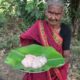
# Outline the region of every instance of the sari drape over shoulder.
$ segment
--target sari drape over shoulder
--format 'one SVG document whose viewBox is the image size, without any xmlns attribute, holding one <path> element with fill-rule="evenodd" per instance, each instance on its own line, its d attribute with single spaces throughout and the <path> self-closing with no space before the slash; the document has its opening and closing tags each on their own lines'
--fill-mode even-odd
<svg viewBox="0 0 80 80">
<path fill-rule="evenodd" d="M 35 44 L 33 43 L 37 44 L 45 46 L 44 45 L 45 42 L 46 44 L 53 47 L 54 48 L 63 55 L 62 44 L 63 40 L 61 36 L 57 33 L 54 33 L 54 30 L 53 33 L 50 27 L 47 22 L 48 21 L 44 21 L 38 20 L 39 21 L 35 21 L 37 22 L 29 29 L 20 35 L 20 41 L 22 46 L 25 46 L 31 44 Z M 23 80 L 60 80 L 57 76 L 54 70 L 55 69 L 50 69 L 50 70 L 45 72 L 39 73 L 26 73 L 23 78 Z M 61 80 L 67 80 L 67 76 L 68 64 L 65 64 L 65 65 L 57 69 L 60 71 L 62 78 Z M 50 75 L 48 73 L 49 71 Z M 43 38 L 45 39 L 42 39 Z"/>
</svg>

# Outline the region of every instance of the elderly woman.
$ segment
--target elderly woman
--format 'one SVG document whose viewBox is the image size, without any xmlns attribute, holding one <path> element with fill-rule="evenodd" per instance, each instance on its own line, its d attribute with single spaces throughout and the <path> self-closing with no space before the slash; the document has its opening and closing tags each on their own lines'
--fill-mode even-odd
<svg viewBox="0 0 80 80">
<path fill-rule="evenodd" d="M 38 20 L 32 25 L 30 29 L 29 29 L 23 33 L 21 34 L 20 39 L 22 46 L 23 46 L 35 43 L 36 44 L 38 44 L 44 46 L 51 46 L 57 50 L 58 52 L 62 54 L 65 59 L 65 65 L 59 68 L 55 69 L 53 69 L 53 68 L 48 71 L 40 73 L 26 73 L 23 78 L 23 80 L 67 80 L 68 67 L 70 55 L 70 47 L 71 35 L 71 31 L 69 27 L 63 23 L 61 23 L 61 20 L 64 13 L 64 3 L 60 0 L 47 0 L 47 4 L 48 6 L 45 12 L 46 20 Z"/>
</svg>

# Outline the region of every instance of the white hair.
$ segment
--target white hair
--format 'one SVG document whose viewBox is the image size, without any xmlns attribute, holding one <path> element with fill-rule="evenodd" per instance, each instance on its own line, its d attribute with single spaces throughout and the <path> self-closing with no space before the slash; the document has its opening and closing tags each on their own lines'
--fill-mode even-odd
<svg viewBox="0 0 80 80">
<path fill-rule="evenodd" d="M 47 6 L 51 5 L 55 5 L 59 6 L 64 7 L 64 1 L 62 0 L 46 0 L 47 4 Z"/>
</svg>

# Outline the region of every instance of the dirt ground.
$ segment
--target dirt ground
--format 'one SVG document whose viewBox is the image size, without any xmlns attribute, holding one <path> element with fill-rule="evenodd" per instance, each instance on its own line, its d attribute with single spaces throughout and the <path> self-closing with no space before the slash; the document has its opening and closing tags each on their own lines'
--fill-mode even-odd
<svg viewBox="0 0 80 80">
<path fill-rule="evenodd" d="M 22 76 L 25 74 L 19 71 L 17 71 L 13 69 L 9 66 L 4 63 L 5 58 L 6 54 L 5 55 L 5 50 L 1 50 L 0 53 L 0 80 L 22 80 Z"/>
</svg>

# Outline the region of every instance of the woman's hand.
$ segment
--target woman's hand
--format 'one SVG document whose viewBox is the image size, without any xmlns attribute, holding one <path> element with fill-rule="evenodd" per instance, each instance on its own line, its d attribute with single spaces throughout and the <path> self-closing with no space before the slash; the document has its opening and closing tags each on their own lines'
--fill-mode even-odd
<svg viewBox="0 0 80 80">
<path fill-rule="evenodd" d="M 71 61 L 71 51 L 69 50 L 64 50 L 64 54 L 63 55 L 65 59 L 65 63 L 70 63 Z"/>
</svg>

